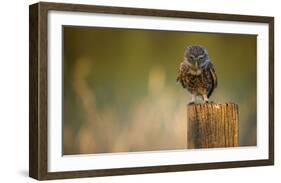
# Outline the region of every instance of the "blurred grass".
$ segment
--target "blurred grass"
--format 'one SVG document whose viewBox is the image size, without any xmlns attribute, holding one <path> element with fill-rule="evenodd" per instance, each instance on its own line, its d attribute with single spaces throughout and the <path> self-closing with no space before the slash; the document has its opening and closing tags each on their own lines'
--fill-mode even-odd
<svg viewBox="0 0 281 183">
<path fill-rule="evenodd" d="M 241 146 L 256 145 L 256 36 L 227 34 L 217 34 L 182 32 L 120 29 L 106 28 L 72 27 L 64 27 L 64 111 L 63 144 L 64 154 L 102 153 L 111 152 L 140 151 L 174 149 L 186 149 L 186 104 L 190 99 L 190 95 L 175 82 L 178 65 L 182 60 L 185 46 L 197 44 L 203 45 L 208 49 L 209 55 L 214 64 L 218 77 L 218 86 L 210 100 L 217 102 L 226 102 L 231 101 L 239 104 L 240 110 L 239 142 Z"/>
</svg>

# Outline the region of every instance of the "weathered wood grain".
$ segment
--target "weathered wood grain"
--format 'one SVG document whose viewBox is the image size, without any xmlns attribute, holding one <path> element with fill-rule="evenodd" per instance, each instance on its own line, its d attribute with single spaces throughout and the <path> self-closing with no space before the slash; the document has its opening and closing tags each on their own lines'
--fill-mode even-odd
<svg viewBox="0 0 281 183">
<path fill-rule="evenodd" d="M 239 122 L 238 113 L 238 105 L 233 103 L 216 104 L 214 103 L 207 103 L 203 104 L 195 104 L 187 106 L 187 149 L 205 148 L 226 147 L 233 147 L 238 146 L 238 126 Z"/>
</svg>

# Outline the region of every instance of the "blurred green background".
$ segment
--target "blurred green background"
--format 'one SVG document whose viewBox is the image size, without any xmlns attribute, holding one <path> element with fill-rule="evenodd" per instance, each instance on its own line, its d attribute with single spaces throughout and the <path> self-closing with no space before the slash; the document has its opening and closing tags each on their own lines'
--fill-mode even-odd
<svg viewBox="0 0 281 183">
<path fill-rule="evenodd" d="M 191 95 L 176 82 L 177 69 L 182 60 L 185 48 L 190 45 L 204 45 L 208 50 L 210 58 L 214 64 L 218 77 L 218 85 L 210 99 L 217 103 L 232 102 L 239 104 L 239 142 L 241 146 L 256 146 L 256 36 L 250 35 L 220 34 L 182 32 L 170 31 L 140 30 L 111 28 L 77 27 L 65 26 L 63 30 L 64 37 L 63 41 L 64 49 L 64 88 L 63 92 L 64 100 L 63 150 L 65 154 L 83 154 L 117 152 L 163 150 L 186 149 L 186 105 L 190 99 Z"/>
</svg>

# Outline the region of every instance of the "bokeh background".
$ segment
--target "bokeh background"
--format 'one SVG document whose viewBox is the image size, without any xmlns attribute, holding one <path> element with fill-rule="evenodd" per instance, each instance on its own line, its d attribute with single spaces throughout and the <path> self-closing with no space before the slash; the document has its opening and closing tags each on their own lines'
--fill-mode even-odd
<svg viewBox="0 0 281 183">
<path fill-rule="evenodd" d="M 64 52 L 63 62 L 64 66 L 63 115 L 63 151 L 65 155 L 78 154 L 125 152 L 164 150 L 186 149 L 187 122 L 186 105 L 190 99 L 191 95 L 176 82 L 177 69 L 182 60 L 185 48 L 190 45 L 202 45 L 207 48 L 211 59 L 214 64 L 218 79 L 218 86 L 210 98 L 217 103 L 232 102 L 239 104 L 239 146 L 256 146 L 256 36 L 250 35 L 195 33 L 190 32 L 143 30 L 108 28 L 78 27 L 64 26 L 63 32 L 64 36 L 63 42 Z"/>
</svg>

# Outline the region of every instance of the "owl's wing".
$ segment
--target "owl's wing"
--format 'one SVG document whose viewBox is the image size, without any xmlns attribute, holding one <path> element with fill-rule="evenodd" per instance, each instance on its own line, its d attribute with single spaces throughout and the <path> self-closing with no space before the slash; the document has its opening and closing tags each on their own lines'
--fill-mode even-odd
<svg viewBox="0 0 281 183">
<path fill-rule="evenodd" d="M 209 71 L 211 75 L 212 85 L 212 87 L 208 93 L 208 96 L 209 98 L 215 88 L 217 87 L 218 83 L 217 76 L 213 65 L 210 61 L 209 64 L 206 66 L 209 68 L 207 68 Z"/>
<path fill-rule="evenodd" d="M 214 85 L 215 89 L 216 88 L 218 83 L 217 76 L 215 70 L 213 66 L 213 65 L 212 63 L 210 69 L 213 81 Z"/>
<path fill-rule="evenodd" d="M 179 70 L 178 68 L 177 82 L 180 82 L 183 88 L 186 88 L 187 86 L 187 82 L 186 82 L 188 78 L 187 77 L 188 69 L 189 69 L 187 64 L 183 62 L 180 64 Z"/>
</svg>

